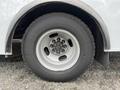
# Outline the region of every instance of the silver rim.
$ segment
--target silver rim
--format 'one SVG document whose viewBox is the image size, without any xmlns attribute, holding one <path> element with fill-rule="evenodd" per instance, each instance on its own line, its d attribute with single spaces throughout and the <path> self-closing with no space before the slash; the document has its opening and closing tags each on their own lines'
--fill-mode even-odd
<svg viewBox="0 0 120 90">
<path fill-rule="evenodd" d="M 38 40 L 36 47 L 36 55 L 40 63 L 46 68 L 53 71 L 64 71 L 68 69 L 69 69 L 75 65 L 79 57 L 80 53 L 80 46 L 77 39 L 76 39 L 74 35 L 67 31 L 62 29 L 52 29 L 54 30 L 50 30 L 42 35 Z"/>
</svg>

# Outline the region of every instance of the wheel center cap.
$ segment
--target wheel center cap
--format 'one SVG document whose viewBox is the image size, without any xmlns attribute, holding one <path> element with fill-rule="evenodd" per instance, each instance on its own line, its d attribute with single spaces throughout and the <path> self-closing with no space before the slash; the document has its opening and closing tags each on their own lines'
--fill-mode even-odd
<svg viewBox="0 0 120 90">
<path fill-rule="evenodd" d="M 67 42 L 64 38 L 57 36 L 59 37 L 52 38 L 52 39 L 49 44 L 49 48 L 52 54 L 58 55 L 62 55 L 67 52 L 68 46 Z"/>
</svg>

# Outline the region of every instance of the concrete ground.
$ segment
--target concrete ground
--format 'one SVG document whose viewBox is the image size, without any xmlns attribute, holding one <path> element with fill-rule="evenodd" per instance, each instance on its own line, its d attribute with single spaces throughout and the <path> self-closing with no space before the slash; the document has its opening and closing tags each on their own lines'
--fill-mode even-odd
<svg viewBox="0 0 120 90">
<path fill-rule="evenodd" d="M 15 62 L 9 61 L 10 60 L 0 62 L 0 90 L 120 90 L 120 54 L 116 53 L 117 54 L 112 54 L 110 57 L 111 63 L 110 68 L 106 70 L 103 66 L 96 62 L 94 62 L 93 66 L 87 70 L 87 72 L 76 80 L 69 82 L 65 83 L 61 83 L 49 82 L 42 80 L 37 76 L 33 73 L 32 72 L 23 62 L 23 61 L 13 61 Z M 14 58 L 14 60 L 18 59 L 16 58 Z"/>
</svg>

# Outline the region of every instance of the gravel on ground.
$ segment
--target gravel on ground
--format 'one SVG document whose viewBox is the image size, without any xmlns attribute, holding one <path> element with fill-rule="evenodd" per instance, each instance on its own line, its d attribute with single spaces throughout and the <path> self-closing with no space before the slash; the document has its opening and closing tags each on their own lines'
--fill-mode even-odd
<svg viewBox="0 0 120 90">
<path fill-rule="evenodd" d="M 25 65 L 23 61 L 13 61 L 15 62 L 9 61 L 4 61 L 0 62 L 0 90 L 120 90 L 120 54 L 112 54 L 110 57 L 111 64 L 109 69 L 105 69 L 103 66 L 96 62 L 88 69 L 86 73 L 81 76 L 77 79 L 73 81 L 64 83 L 49 82 L 41 79 L 37 76 Z M 14 59 L 16 59 L 15 57 Z"/>
</svg>

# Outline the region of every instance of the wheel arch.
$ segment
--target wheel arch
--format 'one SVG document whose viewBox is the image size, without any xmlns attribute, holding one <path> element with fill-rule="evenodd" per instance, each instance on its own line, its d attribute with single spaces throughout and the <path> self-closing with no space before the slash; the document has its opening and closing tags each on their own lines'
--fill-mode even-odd
<svg viewBox="0 0 120 90">
<path fill-rule="evenodd" d="M 76 3 L 72 4 L 74 2 L 70 2 L 66 1 L 68 2 L 64 1 L 66 2 L 61 1 L 61 2 L 56 1 L 54 2 L 45 2 L 43 3 L 39 2 L 32 4 L 28 5 L 22 9 L 21 10 L 16 16 L 13 20 L 9 28 L 8 37 L 6 37 L 6 53 L 12 53 L 12 39 L 18 34 L 16 33 L 20 33 L 22 25 L 24 26 L 24 25 L 28 19 L 29 23 L 23 28 L 22 27 L 23 32 L 32 21 L 33 20 L 30 21 L 29 19 L 34 17 L 32 16 L 35 16 L 32 12 L 37 11 L 35 12 L 39 15 L 41 15 L 52 12 L 63 12 L 72 14 L 78 17 L 83 19 L 83 21 L 86 20 L 86 22 L 87 24 L 87 19 L 85 19 L 85 18 L 84 15 L 80 15 L 80 13 L 84 12 L 84 14 L 89 16 L 88 20 L 91 20 L 91 24 L 92 23 L 94 22 L 96 25 L 97 26 L 93 29 L 95 29 L 97 28 L 100 34 L 101 32 L 101 39 L 103 39 L 103 47 L 104 51 L 106 51 L 110 49 L 110 39 L 109 34 L 107 30 L 107 28 L 104 22 L 100 16 L 91 8 L 86 4 L 82 2 L 79 4 Z M 34 20 L 35 19 L 39 16 L 36 15 L 36 18 L 32 19 Z M 37 12 L 40 10 L 41 10 L 41 12 Z M 31 15 L 28 17 L 26 16 Z M 38 11 L 36 10 L 39 9 Z M 23 20 L 25 19 L 26 21 Z M 74 13 L 73 11 L 74 9 Z M 91 28 L 93 28 L 92 26 Z M 31 13 L 33 14 L 30 14 Z"/>
</svg>

